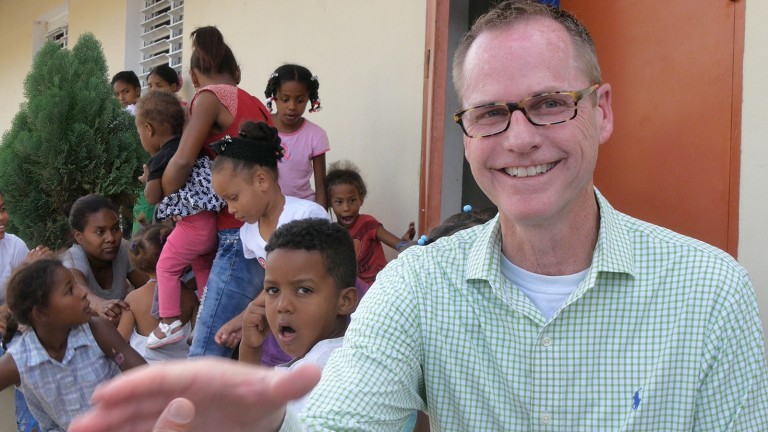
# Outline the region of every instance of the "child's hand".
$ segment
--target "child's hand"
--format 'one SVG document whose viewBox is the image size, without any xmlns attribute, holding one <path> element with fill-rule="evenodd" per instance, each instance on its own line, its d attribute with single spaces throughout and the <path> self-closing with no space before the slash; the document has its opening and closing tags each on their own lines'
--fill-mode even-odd
<svg viewBox="0 0 768 432">
<path fill-rule="evenodd" d="M 124 309 L 126 310 L 130 309 L 129 305 L 122 300 L 116 299 L 106 300 L 102 300 L 95 304 L 94 303 L 93 297 L 91 297 L 91 308 L 98 316 L 107 320 L 111 323 L 116 326 L 119 324 L 120 318 Z"/>
<path fill-rule="evenodd" d="M 214 339 L 217 344 L 233 349 L 237 347 L 242 337 L 242 313 L 241 315 L 236 316 L 228 322 L 221 326 L 219 330 L 215 333 Z"/>
<path fill-rule="evenodd" d="M 415 230 L 415 226 L 414 222 L 410 222 L 408 229 L 405 234 L 401 237 L 401 240 L 406 241 L 414 240 L 413 239 L 414 237 L 416 232 Z"/>
<path fill-rule="evenodd" d="M 241 347 L 250 348 L 256 348 L 261 347 L 267 337 L 270 330 L 266 317 L 265 304 L 265 295 L 260 295 L 248 305 L 245 311 L 242 324 L 243 330 L 243 335 Z"/>
<path fill-rule="evenodd" d="M 27 255 L 24 261 L 27 263 L 30 263 L 39 259 L 44 258 L 49 258 L 53 256 L 52 251 L 47 247 L 40 245 L 30 250 Z"/>
<path fill-rule="evenodd" d="M 148 176 L 148 166 L 145 164 L 143 164 L 143 173 L 142 175 L 138 177 L 138 179 L 142 184 L 146 184 Z"/>
</svg>

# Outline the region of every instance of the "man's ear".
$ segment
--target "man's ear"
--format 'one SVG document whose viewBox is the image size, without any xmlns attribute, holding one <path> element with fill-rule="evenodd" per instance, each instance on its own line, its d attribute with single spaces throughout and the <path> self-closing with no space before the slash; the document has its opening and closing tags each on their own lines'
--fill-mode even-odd
<svg viewBox="0 0 768 432">
<path fill-rule="evenodd" d="M 347 316 L 352 314 L 355 310 L 357 306 L 359 299 L 358 292 L 356 287 L 348 287 L 341 290 L 338 297 L 337 314 Z"/>
</svg>

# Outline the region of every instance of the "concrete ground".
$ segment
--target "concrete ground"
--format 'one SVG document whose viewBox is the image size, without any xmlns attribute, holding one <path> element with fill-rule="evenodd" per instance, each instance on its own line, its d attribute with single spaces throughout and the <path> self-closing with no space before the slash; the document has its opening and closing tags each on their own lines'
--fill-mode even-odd
<svg viewBox="0 0 768 432">
<path fill-rule="evenodd" d="M 15 414 L 14 393 L 13 387 L 10 387 L 0 392 L 0 432 L 16 432 Z"/>
</svg>

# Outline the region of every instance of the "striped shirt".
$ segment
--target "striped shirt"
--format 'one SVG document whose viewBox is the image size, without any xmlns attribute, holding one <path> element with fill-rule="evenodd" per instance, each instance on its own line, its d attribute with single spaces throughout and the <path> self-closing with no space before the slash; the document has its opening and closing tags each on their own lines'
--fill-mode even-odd
<svg viewBox="0 0 768 432">
<path fill-rule="evenodd" d="M 467 229 L 426 247 L 410 248 L 381 272 L 352 319 L 343 347 L 333 354 L 300 420 L 289 411 L 282 429 L 398 431 L 413 409 L 428 411 L 433 431 L 726 431 L 768 431 L 768 379 L 761 327 L 754 292 L 745 270 L 727 254 L 708 245 L 617 212 L 596 192 L 601 217 L 597 243 L 587 275 L 549 321 L 501 272 L 501 235 L 498 217 L 484 226 Z"/>
<path fill-rule="evenodd" d="M 61 362 L 51 358 L 31 328 L 7 350 L 12 356 L 20 375 L 20 388 L 34 417 L 39 423 L 43 431 L 65 431 L 73 419 L 90 408 L 90 398 L 97 385 L 119 374 L 120 370 L 116 364 L 105 356 L 95 340 L 88 323 L 70 329 L 65 355 Z"/>
</svg>

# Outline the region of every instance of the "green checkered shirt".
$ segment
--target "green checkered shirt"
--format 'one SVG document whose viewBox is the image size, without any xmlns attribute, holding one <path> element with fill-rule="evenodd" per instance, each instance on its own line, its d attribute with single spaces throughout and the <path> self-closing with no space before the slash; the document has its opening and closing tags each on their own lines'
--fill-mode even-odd
<svg viewBox="0 0 768 432">
<path fill-rule="evenodd" d="M 344 344 L 331 358 L 301 420 L 289 413 L 283 430 L 377 430 L 398 431 L 414 408 L 429 412 L 433 431 L 768 431 L 768 385 L 762 331 L 753 289 L 745 270 L 723 251 L 617 212 L 596 192 L 601 217 L 598 241 L 588 275 L 549 322 L 528 299 L 501 274 L 501 234 L 498 218 L 483 226 L 469 229 L 425 247 L 411 248 L 383 270 L 355 313 Z"/>
</svg>

